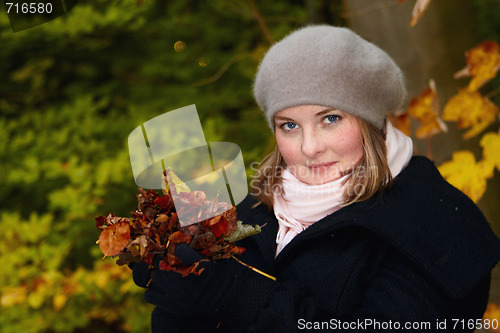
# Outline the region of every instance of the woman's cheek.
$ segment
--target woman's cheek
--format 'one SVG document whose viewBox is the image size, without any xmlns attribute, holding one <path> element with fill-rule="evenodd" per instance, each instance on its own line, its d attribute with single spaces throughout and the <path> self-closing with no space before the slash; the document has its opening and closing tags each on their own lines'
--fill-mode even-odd
<svg viewBox="0 0 500 333">
<path fill-rule="evenodd" d="M 280 136 L 277 136 L 277 144 L 280 152 L 285 162 L 288 166 L 294 165 L 298 157 L 297 155 L 298 155 L 293 143 L 293 140 L 287 139 Z"/>
</svg>

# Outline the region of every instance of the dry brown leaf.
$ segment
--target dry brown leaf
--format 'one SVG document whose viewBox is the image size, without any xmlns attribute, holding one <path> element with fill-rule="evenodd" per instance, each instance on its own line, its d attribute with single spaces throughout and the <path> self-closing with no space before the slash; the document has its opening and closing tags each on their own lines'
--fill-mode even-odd
<svg viewBox="0 0 500 333">
<path fill-rule="evenodd" d="M 99 239 L 99 246 L 102 252 L 106 256 L 113 256 L 117 255 L 128 245 L 130 238 L 130 226 L 128 222 L 120 222 L 107 227 L 107 228 L 101 232 Z"/>
</svg>

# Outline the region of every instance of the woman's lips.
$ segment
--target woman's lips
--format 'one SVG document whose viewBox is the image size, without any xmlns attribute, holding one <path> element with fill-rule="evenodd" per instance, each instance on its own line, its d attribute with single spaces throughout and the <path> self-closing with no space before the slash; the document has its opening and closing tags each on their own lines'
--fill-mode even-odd
<svg viewBox="0 0 500 333">
<path fill-rule="evenodd" d="M 308 165 L 308 167 L 310 170 L 317 171 L 325 170 L 329 169 L 332 166 L 336 164 L 336 162 L 328 162 L 330 163 L 326 163 L 318 164 Z"/>
</svg>

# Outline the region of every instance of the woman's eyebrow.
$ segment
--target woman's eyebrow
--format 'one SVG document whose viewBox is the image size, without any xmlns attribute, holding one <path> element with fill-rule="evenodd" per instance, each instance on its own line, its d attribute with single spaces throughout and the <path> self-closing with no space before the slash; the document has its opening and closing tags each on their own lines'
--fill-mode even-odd
<svg viewBox="0 0 500 333">
<path fill-rule="evenodd" d="M 294 121 L 293 119 L 286 117 L 280 116 L 276 116 L 275 115 L 274 120 L 283 120 L 290 121 Z"/>
<path fill-rule="evenodd" d="M 336 109 L 332 108 L 327 108 L 325 109 L 320 111 L 315 114 L 314 116 L 317 117 L 321 116 L 329 112 L 333 111 L 337 111 Z M 291 118 L 277 115 L 275 116 L 274 117 L 275 122 L 277 120 L 293 121 L 295 121 Z"/>
<path fill-rule="evenodd" d="M 320 111 L 314 115 L 318 117 L 323 115 L 327 113 L 332 111 L 336 111 L 336 109 L 332 108 L 329 108 L 325 109 L 321 111 Z"/>
</svg>

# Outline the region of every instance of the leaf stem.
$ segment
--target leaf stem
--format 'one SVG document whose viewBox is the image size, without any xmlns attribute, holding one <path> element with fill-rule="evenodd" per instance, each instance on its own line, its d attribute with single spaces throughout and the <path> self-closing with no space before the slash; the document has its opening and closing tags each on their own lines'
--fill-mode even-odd
<svg viewBox="0 0 500 333">
<path fill-rule="evenodd" d="M 276 281 L 276 277 L 275 277 L 264 272 L 252 266 L 245 263 L 238 259 L 233 255 L 232 258 L 233 258 L 239 263 L 260 274 L 274 281 Z"/>
<path fill-rule="evenodd" d="M 500 86 L 496 88 L 485 95 L 483 96 L 489 99 L 496 95 L 496 94 L 500 93 Z"/>
</svg>

